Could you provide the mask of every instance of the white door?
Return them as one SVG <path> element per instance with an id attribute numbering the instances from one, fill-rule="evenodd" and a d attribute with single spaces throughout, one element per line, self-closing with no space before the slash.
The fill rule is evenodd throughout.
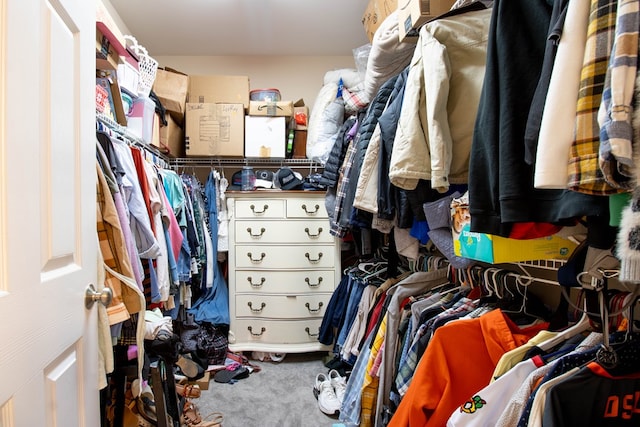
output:
<path id="1" fill-rule="evenodd" d="M 95 77 L 94 70 L 95 6 L 92 0 L 0 0 L 0 427 L 99 426 L 99 395 L 97 376 L 97 306 L 89 310 L 84 307 L 84 289 L 96 280 L 95 165 Z"/>

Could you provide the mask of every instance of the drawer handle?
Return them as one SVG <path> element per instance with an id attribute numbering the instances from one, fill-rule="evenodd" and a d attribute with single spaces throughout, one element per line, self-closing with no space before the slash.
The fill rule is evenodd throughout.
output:
<path id="1" fill-rule="evenodd" d="M 314 259 L 312 259 L 311 260 L 310 255 L 307 251 L 307 253 L 305 253 L 305 257 L 309 260 L 309 262 L 314 264 L 318 263 L 321 259 L 323 255 L 323 254 L 321 251 L 318 255 L 318 258 Z"/>
<path id="2" fill-rule="evenodd" d="M 305 228 L 305 232 L 306 232 L 309 238 L 318 238 L 323 230 L 323 228 L 319 226 L 317 234 L 312 234 L 309 232 L 309 228 Z"/>
<path id="3" fill-rule="evenodd" d="M 264 229 L 266 228 L 261 228 L 259 234 L 253 234 L 252 232 L 252 228 L 248 226 L 247 231 L 251 237 L 256 238 L 258 238 L 262 236 L 266 230 Z"/>
<path id="4" fill-rule="evenodd" d="M 319 332 L 315 334 L 311 334 L 310 332 L 310 328 L 308 327 L 306 327 L 305 330 L 307 333 L 309 337 L 314 337 L 312 338 L 319 337 Z"/>
<path id="5" fill-rule="evenodd" d="M 312 309 L 310 308 L 310 304 L 307 302 L 305 305 L 309 312 L 309 313 L 314 314 L 316 314 L 320 312 L 323 306 L 323 303 L 321 302 L 318 303 L 318 308 L 316 309 Z"/>
<path id="6" fill-rule="evenodd" d="M 260 332 L 258 333 L 254 333 L 251 326 L 248 326 L 248 329 L 252 336 L 257 337 L 261 336 L 266 330 L 266 328 L 264 327 L 262 327 Z"/>
<path id="7" fill-rule="evenodd" d="M 256 288 L 261 288 L 264 283 L 266 279 L 263 277 L 261 277 L 261 279 L 259 283 L 253 283 L 252 281 L 252 277 L 247 277 L 247 281 L 250 283 L 251 287 Z"/>
<path id="8" fill-rule="evenodd" d="M 318 278 L 318 282 L 314 284 L 310 283 L 310 279 L 307 277 L 306 276 L 305 281 L 309 287 L 314 288 L 316 288 L 320 286 L 322 282 L 323 278 L 321 277 Z"/>
<path id="9" fill-rule="evenodd" d="M 306 204 L 304 204 L 300 207 L 309 215 L 314 215 L 318 213 L 320 208 L 320 207 L 317 203 L 315 206 L 315 210 L 312 211 L 308 210 Z"/>
<path id="10" fill-rule="evenodd" d="M 252 302 L 248 302 L 248 305 L 252 313 L 261 313 L 264 308 L 265 308 L 266 304 L 267 303 L 262 302 L 260 308 L 253 308 L 252 306 Z"/>
<path id="11" fill-rule="evenodd" d="M 257 215 L 264 214 L 268 208 L 268 205 L 265 204 L 262 211 L 256 211 L 255 209 L 255 205 L 251 204 L 253 205 L 250 205 L 250 209 L 254 212 L 253 213 Z"/>
<path id="12" fill-rule="evenodd" d="M 247 255 L 250 259 L 252 263 L 256 264 L 262 262 L 266 255 L 264 252 L 262 253 L 259 259 L 254 259 L 251 252 L 248 252 Z"/>

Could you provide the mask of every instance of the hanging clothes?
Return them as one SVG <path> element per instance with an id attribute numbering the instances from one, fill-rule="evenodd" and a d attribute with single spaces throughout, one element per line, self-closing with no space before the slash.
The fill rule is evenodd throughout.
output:
<path id="1" fill-rule="evenodd" d="M 493 6 L 487 50 L 486 71 L 476 119 L 471 150 L 469 174 L 469 208 L 471 216 L 471 231 L 508 237 L 514 222 L 541 222 L 556 223 L 588 215 L 608 215 L 608 200 L 603 197 L 597 197 L 566 190 L 538 190 L 533 187 L 533 169 L 525 161 L 524 134 L 529 111 L 542 66 L 551 14 L 550 3 L 545 0 L 495 0 Z"/>
<path id="2" fill-rule="evenodd" d="M 451 413 L 473 393 L 489 383 L 493 370 L 503 353 L 525 343 L 541 330 L 548 327 L 548 323 L 542 323 L 522 330 L 497 308 L 477 319 L 459 320 L 446 324 L 437 330 L 419 363 L 412 382 L 406 394 L 390 421 L 389 427 L 395 427 L 411 425 L 432 426 L 440 426 L 445 425 Z"/>

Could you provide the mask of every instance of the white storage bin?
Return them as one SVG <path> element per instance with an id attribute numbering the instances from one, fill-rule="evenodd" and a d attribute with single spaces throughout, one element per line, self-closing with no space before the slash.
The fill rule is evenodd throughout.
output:
<path id="1" fill-rule="evenodd" d="M 144 96 L 145 97 L 140 96 L 134 100 L 132 109 L 127 121 L 127 128 L 136 136 L 137 136 L 147 143 L 151 143 L 153 135 L 153 123 L 155 112 L 155 102 L 148 97 Z"/>

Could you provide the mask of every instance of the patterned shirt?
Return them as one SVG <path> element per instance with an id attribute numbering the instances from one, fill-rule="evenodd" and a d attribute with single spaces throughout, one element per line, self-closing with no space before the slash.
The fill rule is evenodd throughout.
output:
<path id="1" fill-rule="evenodd" d="M 601 102 L 605 78 L 612 46 L 616 19 L 617 0 L 591 0 L 591 5 L 586 46 L 581 77 L 576 117 L 575 137 L 570 149 L 570 153 L 568 173 L 569 177 L 568 188 L 577 192 L 596 195 L 604 195 L 616 193 L 616 189 L 607 184 L 599 167 L 598 156 L 600 140 L 597 112 Z"/>
<path id="2" fill-rule="evenodd" d="M 598 115 L 600 130 L 599 164 L 605 179 L 612 187 L 629 190 L 633 188 L 634 177 L 632 149 L 632 127 L 631 123 L 632 101 L 636 77 L 638 49 L 638 37 L 640 21 L 639 6 L 639 0 L 619 0 L 615 30 L 615 39 L 605 80 L 602 102 Z"/>
<path id="3" fill-rule="evenodd" d="M 346 228 L 339 225 L 344 205 L 344 201 L 349 183 L 349 176 L 356 150 L 356 144 L 352 140 L 348 146 L 344 161 L 339 172 L 339 178 L 337 186 L 335 202 L 335 209 L 333 219 L 330 224 L 330 234 L 337 237 L 344 237 L 348 231 Z"/>

